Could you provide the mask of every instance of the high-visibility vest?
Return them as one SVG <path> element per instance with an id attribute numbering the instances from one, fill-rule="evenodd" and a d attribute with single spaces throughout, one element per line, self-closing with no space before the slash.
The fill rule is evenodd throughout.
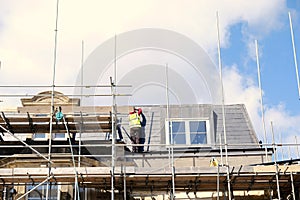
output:
<path id="1" fill-rule="evenodd" d="M 214 167 L 218 166 L 219 163 L 217 162 L 219 161 L 214 158 L 213 157 L 210 161 L 210 167 Z"/>
<path id="2" fill-rule="evenodd" d="M 135 127 L 141 127 L 141 123 L 140 116 L 139 117 L 138 113 L 131 113 L 133 114 L 129 114 L 129 124 L 130 128 Z"/>

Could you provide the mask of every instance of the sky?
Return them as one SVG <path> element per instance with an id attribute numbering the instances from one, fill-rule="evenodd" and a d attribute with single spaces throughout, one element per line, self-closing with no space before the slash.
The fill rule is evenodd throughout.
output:
<path id="1" fill-rule="evenodd" d="M 79 80 L 82 55 L 85 63 L 89 63 L 89 58 L 98 47 L 103 47 L 105 42 L 113 39 L 134 30 L 146 29 L 159 29 L 168 30 L 186 37 L 202 48 L 218 70 L 218 52 L 216 16 L 218 10 L 222 69 L 225 100 L 226 104 L 240 103 L 245 104 L 259 139 L 264 141 L 264 133 L 262 123 L 255 49 L 255 39 L 258 44 L 266 132 L 269 144 L 273 138 L 270 125 L 272 120 L 276 142 L 295 143 L 295 136 L 300 141 L 300 106 L 289 23 L 288 12 L 291 13 L 294 31 L 296 49 L 300 49 L 300 0 L 190 0 L 186 1 L 174 0 L 130 0 L 126 1 L 116 0 L 109 1 L 97 0 L 59 0 L 58 12 L 57 51 L 55 74 L 55 85 L 77 85 Z M 0 5 L 0 81 L 2 86 L 17 85 L 52 85 L 53 78 L 56 1 L 51 0 L 1 0 Z M 123 56 L 118 62 L 123 74 L 131 75 L 133 64 L 147 70 L 150 66 L 158 68 L 157 74 L 163 74 L 162 63 L 170 62 L 179 65 L 180 61 L 166 53 L 157 51 L 153 52 L 144 50 L 143 54 L 138 52 Z M 186 74 L 181 78 L 186 80 L 196 95 L 196 101 L 203 103 L 201 98 L 197 96 L 197 77 L 190 73 L 186 64 L 182 63 L 182 67 L 174 69 L 170 66 L 170 82 L 173 75 L 179 78 L 178 73 Z M 35 94 L 46 88 L 0 88 L 2 94 Z M 20 106 L 19 97 L 14 99 L 2 97 L 0 104 L 1 109 Z M 154 96 L 163 96 L 164 92 L 160 89 L 163 83 L 159 82 L 154 88 L 158 89 L 157 95 L 149 95 L 148 104 L 155 101 Z M 94 73 L 93 78 L 99 79 L 100 75 Z M 104 83 L 109 84 L 109 78 L 105 77 Z M 138 80 L 143 80 L 145 75 L 141 74 Z M 92 77 L 87 76 L 83 79 L 87 81 Z M 139 93 L 138 87 L 135 95 L 144 95 Z M 69 93 L 71 91 L 62 89 L 62 92 Z M 84 41 L 84 49 L 82 52 L 82 41 Z M 296 154 L 294 147 L 291 154 Z M 174 91 L 174 99 L 178 91 Z M 143 87 L 148 89 L 149 84 Z M 124 75 L 123 80 L 128 80 Z"/>

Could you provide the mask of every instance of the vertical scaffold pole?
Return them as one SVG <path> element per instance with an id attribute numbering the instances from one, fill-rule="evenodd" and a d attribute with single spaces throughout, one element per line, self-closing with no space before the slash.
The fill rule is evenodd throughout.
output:
<path id="1" fill-rule="evenodd" d="M 258 43 L 256 39 L 255 42 L 256 57 L 257 67 L 258 81 L 260 93 L 260 101 L 261 115 L 262 123 L 264 134 L 265 151 L 265 156 L 266 162 L 268 162 L 267 147 L 267 137 L 265 125 L 264 112 L 263 100 L 262 93 L 261 79 L 260 66 L 259 58 Z"/>
<path id="2" fill-rule="evenodd" d="M 275 139 L 273 127 L 273 123 L 271 120 L 271 124 L 272 138 L 272 143 L 274 154 L 274 160 L 276 171 L 276 181 L 277 187 L 278 199 L 281 199 L 280 190 L 279 177 L 279 173 L 277 161 L 277 151 L 275 145 Z"/>
<path id="3" fill-rule="evenodd" d="M 111 81 L 111 89 L 113 101 L 112 109 L 111 120 L 112 128 L 111 141 L 112 139 L 111 145 L 111 149 L 112 153 L 111 158 L 111 199 L 113 200 L 114 198 L 114 177 L 115 161 L 115 146 L 114 127 L 115 123 L 114 122 L 115 118 L 114 120 L 114 97 L 115 99 L 114 92 L 114 88 L 112 80 Z"/>
<path id="4" fill-rule="evenodd" d="M 171 127 L 172 129 L 169 113 L 169 93 L 168 89 L 169 91 L 168 82 L 168 64 L 166 64 L 165 72 L 166 80 L 165 84 L 166 90 L 166 116 L 168 124 L 168 132 L 170 136 L 171 133 L 171 139 L 169 136 L 168 141 L 170 142 L 170 146 L 172 143 L 172 130 L 170 133 Z M 168 149 L 168 153 L 169 167 L 171 167 L 171 146 Z M 171 141 L 169 141 L 169 137 L 170 139 Z"/>
<path id="5" fill-rule="evenodd" d="M 222 166 L 224 165 L 223 160 L 223 152 L 222 139 L 222 135 L 220 132 L 219 137 L 219 142 L 220 154 L 221 160 L 220 161 L 222 162 L 220 162 Z"/>
<path id="6" fill-rule="evenodd" d="M 49 136 L 48 155 L 49 162 L 48 163 L 48 177 L 50 177 L 52 165 L 51 167 L 51 157 L 52 139 L 52 131 L 53 127 L 52 126 L 54 110 L 54 96 L 55 82 L 56 70 L 57 52 L 57 48 L 58 30 L 58 23 L 59 5 L 59 0 L 57 0 L 56 3 L 56 12 L 55 27 L 54 46 L 53 65 L 53 73 L 52 84 L 51 103 L 50 119 Z M 46 199 L 48 199 L 49 195 L 49 181 L 47 181 L 46 195 Z"/>
<path id="7" fill-rule="evenodd" d="M 223 131 L 224 135 L 225 151 L 225 161 L 227 174 L 227 178 L 228 196 L 229 200 L 231 200 L 231 187 L 229 170 L 228 157 L 228 147 L 227 140 L 226 127 L 225 110 L 224 91 L 222 76 L 222 66 L 221 59 L 220 42 L 219 23 L 219 16 L 218 12 L 216 13 L 217 23 L 218 49 L 219 73 L 221 85 L 222 97 L 222 105 Z"/>
<path id="8" fill-rule="evenodd" d="M 80 103 L 82 104 L 83 93 L 83 89 L 84 81 L 83 83 L 84 79 L 84 68 L 83 70 L 84 66 L 83 67 L 84 59 L 84 41 L 82 41 L 81 46 L 81 82 L 80 95 L 81 93 L 80 101 L 81 101 Z"/>
<path id="9" fill-rule="evenodd" d="M 295 190 L 294 186 L 293 173 L 294 172 L 290 172 L 291 183 L 292 191 L 293 199 L 296 200 Z"/>
<path id="10" fill-rule="evenodd" d="M 221 160 L 221 164 L 219 164 L 218 165 L 217 180 L 217 200 L 219 200 L 220 186 L 220 165 L 222 166 L 224 165 L 223 162 L 223 151 L 222 147 L 223 149 L 222 144 L 222 136 L 223 135 L 219 134 L 219 144 Z"/>
<path id="11" fill-rule="evenodd" d="M 127 188 L 126 181 L 126 165 L 124 165 L 123 168 L 123 179 L 124 185 L 123 189 L 124 191 L 124 195 L 123 199 L 126 200 L 127 198 L 127 190 L 126 186 Z"/>
<path id="12" fill-rule="evenodd" d="M 219 198 L 220 186 L 220 175 L 219 177 L 220 173 L 220 166 L 218 163 L 217 170 L 217 200 L 221 199 Z"/>
<path id="13" fill-rule="evenodd" d="M 84 53 L 84 41 L 82 41 L 81 52 L 82 53 L 81 58 L 81 92 L 80 90 L 81 97 L 80 102 L 80 106 L 82 106 L 83 92 L 83 69 Z M 83 124 L 82 117 L 82 112 L 80 111 L 81 120 L 80 121 L 80 126 L 79 141 L 79 145 L 78 156 L 79 154 L 78 161 L 78 167 L 82 166 L 81 165 L 81 150 L 82 134 L 82 122 Z"/>
<path id="14" fill-rule="evenodd" d="M 291 37 L 293 49 L 294 62 L 295 66 L 296 74 L 297 81 L 298 95 L 299 100 L 300 98 L 300 89 L 299 74 L 298 69 L 297 58 L 296 49 L 294 41 L 294 36 L 293 27 L 291 14 L 292 13 L 288 12 L 290 27 Z"/>
<path id="15" fill-rule="evenodd" d="M 173 147 L 174 143 L 172 133 L 172 121 L 168 120 L 170 119 L 169 112 L 169 88 L 168 71 L 168 64 L 166 64 L 166 90 L 167 106 L 166 111 L 167 109 L 167 113 L 168 125 L 171 127 L 168 127 L 171 132 L 171 144 L 169 150 L 169 154 L 171 154 L 171 161 L 172 185 L 171 200 L 174 200 L 176 196 L 175 193 L 175 174 L 174 157 L 174 151 Z M 171 149 L 171 153 L 170 151 Z"/>
<path id="16" fill-rule="evenodd" d="M 300 158 L 299 152 L 299 148 L 297 138 L 297 136 L 295 136 L 296 147 L 297 151 L 297 158 Z"/>
<path id="17" fill-rule="evenodd" d="M 111 199 L 113 200 L 114 198 L 114 181 L 115 159 L 115 142 L 116 124 L 116 94 L 116 88 L 115 86 L 117 82 L 116 80 L 117 78 L 117 71 L 116 73 L 117 63 L 116 56 L 117 50 L 116 52 L 117 44 L 117 37 L 115 34 L 114 53 L 114 79 L 113 81 L 111 76 L 111 85 L 112 103 L 112 113 L 111 117 L 112 125 L 112 151 L 111 174 Z"/>
<path id="18" fill-rule="evenodd" d="M 281 149 L 281 157 L 283 161 L 284 159 L 284 155 L 283 146 L 282 137 L 282 133 L 280 133 L 280 137 Z"/>
<path id="19" fill-rule="evenodd" d="M 83 118 L 81 110 L 80 112 L 80 123 L 79 121 L 80 125 L 80 129 L 79 132 L 80 130 L 79 137 L 79 145 L 78 156 L 79 154 L 78 161 L 78 167 L 81 167 L 81 152 L 82 144 L 81 146 L 82 141 L 82 137 L 83 125 Z"/>

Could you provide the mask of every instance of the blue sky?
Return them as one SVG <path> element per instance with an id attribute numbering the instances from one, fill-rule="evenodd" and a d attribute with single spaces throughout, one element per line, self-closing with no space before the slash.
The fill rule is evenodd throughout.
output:
<path id="1" fill-rule="evenodd" d="M 259 51 L 261 55 L 259 59 L 260 63 L 262 88 L 264 92 L 264 103 L 271 106 L 276 105 L 280 103 L 284 103 L 287 109 L 293 114 L 300 114 L 300 103 L 298 97 L 298 92 L 292 46 L 289 23 L 288 14 L 281 19 L 283 24 L 281 28 L 273 31 L 258 41 Z M 230 66 L 234 64 L 237 64 L 241 73 L 245 76 L 250 76 L 257 79 L 257 65 L 255 60 L 249 58 L 246 45 L 243 40 L 242 29 L 245 24 L 240 23 L 231 27 L 230 30 L 230 35 L 231 45 L 227 48 L 222 49 L 223 66 Z M 300 45 L 299 32 L 299 26 L 296 20 L 293 24 L 294 28 L 296 49 Z"/>
<path id="2" fill-rule="evenodd" d="M 300 1 L 286 1 L 287 10 L 281 14 L 278 20 L 280 25 L 276 28 L 269 32 L 262 34 L 257 29 L 253 31 L 245 22 L 237 23 L 230 27 L 230 45 L 222 49 L 222 56 L 223 66 L 228 67 L 235 66 L 242 77 L 251 79 L 251 86 L 245 86 L 246 89 L 254 85 L 258 85 L 256 60 L 249 56 L 249 50 L 247 47 L 247 33 L 245 36 L 244 32 L 252 33 L 253 39 L 258 39 L 260 56 L 261 78 L 263 93 L 263 98 L 266 115 L 267 136 L 269 143 L 271 140 L 270 121 L 273 121 L 275 125 L 275 139 L 279 142 L 281 133 L 284 141 L 295 142 L 294 137 L 299 137 L 299 130 L 294 124 L 293 128 L 283 125 L 289 120 L 294 120 L 299 119 L 300 109 L 300 104 L 296 76 L 291 38 L 289 22 L 287 11 L 291 11 L 292 15 L 296 49 L 297 49 L 298 64 L 299 66 L 300 27 L 299 25 Z M 261 116 L 260 111 L 258 111 L 258 118 Z M 255 123 L 258 128 L 260 123 Z M 230 89 L 226 91 L 230 94 Z M 261 128 L 258 132 L 262 133 Z M 280 118 L 277 114 L 282 115 Z M 247 80 L 244 80 L 246 85 Z"/>
<path id="3" fill-rule="evenodd" d="M 260 33 L 259 29 L 252 30 L 245 22 L 239 22 L 230 27 L 230 44 L 222 49 L 222 60 L 224 68 L 236 67 L 240 75 L 244 77 L 244 89 L 250 89 L 253 85 L 258 85 L 256 60 L 249 55 L 249 50 L 247 47 L 249 41 L 248 34 L 250 33 L 254 39 L 258 39 L 260 56 L 261 78 L 263 94 L 264 107 L 266 115 L 267 136 L 270 143 L 271 139 L 270 121 L 273 121 L 275 128 L 275 138 L 278 142 L 281 134 L 285 141 L 294 142 L 294 136 L 298 137 L 299 129 L 294 126 L 293 128 L 283 125 L 286 121 L 298 119 L 300 112 L 300 104 L 295 69 L 292 45 L 290 31 L 289 20 L 287 12 L 290 10 L 292 14 L 296 49 L 298 49 L 300 44 L 300 30 L 299 21 L 300 1 L 287 1 L 287 10 L 286 12 L 283 12 L 278 19 L 279 26 L 271 31 L 264 33 L 263 29 Z M 255 123 L 256 130 L 260 129 L 260 138 L 262 138 L 262 131 L 259 127 L 259 123 Z M 257 106 L 255 110 L 259 112 L 258 117 L 260 118 L 261 114 Z M 225 87 L 227 94 L 230 94 L 230 89 Z M 278 112 L 283 115 L 278 118 Z M 249 79 L 254 82 L 247 83 Z M 297 54 L 299 59 L 299 50 Z M 277 108 L 278 110 L 274 112 Z"/>
<path id="4" fill-rule="evenodd" d="M 256 62 L 254 54 L 254 40 L 257 39 L 259 44 L 262 88 L 263 90 L 268 138 L 270 138 L 269 122 L 274 120 L 275 132 L 286 134 L 284 138 L 285 142 L 294 142 L 294 136 L 300 136 L 300 105 L 297 87 L 288 16 L 288 11 L 292 12 L 296 46 L 300 58 L 300 0 L 210 0 L 204 1 L 192 0 L 188 1 L 172 0 L 161 1 L 157 0 L 146 1 L 132 0 L 126 1 L 116 0 L 108 1 L 92 0 L 84 1 L 60 0 L 58 42 L 58 53 L 56 77 L 56 84 L 75 84 L 80 71 L 81 51 L 81 41 L 85 40 L 85 58 L 100 45 L 117 34 L 143 28 L 157 28 L 171 30 L 182 34 L 196 42 L 212 59 L 214 63 L 218 63 L 217 56 L 216 21 L 216 11 L 219 11 L 222 61 L 224 74 L 225 103 L 241 103 L 245 104 L 259 138 L 262 139 L 261 116 L 259 104 L 259 95 Z M 0 4 L 0 58 L 2 65 L 0 76 L 1 84 L 6 85 L 37 84 L 49 86 L 52 82 L 53 47 L 55 20 L 55 1 L 25 0 L 2 0 Z M 1 89 L 1 93 L 21 93 L 36 94 L 38 90 Z M 5 108 L 19 105 L 19 100 L 4 99 L 0 106 Z"/>

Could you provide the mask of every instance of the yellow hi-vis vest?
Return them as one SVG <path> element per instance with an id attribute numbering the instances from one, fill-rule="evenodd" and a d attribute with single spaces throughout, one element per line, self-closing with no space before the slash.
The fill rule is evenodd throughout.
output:
<path id="1" fill-rule="evenodd" d="M 219 164 L 217 159 L 213 158 L 210 160 L 210 167 L 215 167 L 219 165 L 217 164 Z"/>
<path id="2" fill-rule="evenodd" d="M 135 127 L 141 127 L 141 122 L 140 124 L 141 120 L 140 122 L 140 115 L 139 117 L 138 113 L 132 113 L 134 114 L 129 114 L 129 124 L 130 128 Z"/>

